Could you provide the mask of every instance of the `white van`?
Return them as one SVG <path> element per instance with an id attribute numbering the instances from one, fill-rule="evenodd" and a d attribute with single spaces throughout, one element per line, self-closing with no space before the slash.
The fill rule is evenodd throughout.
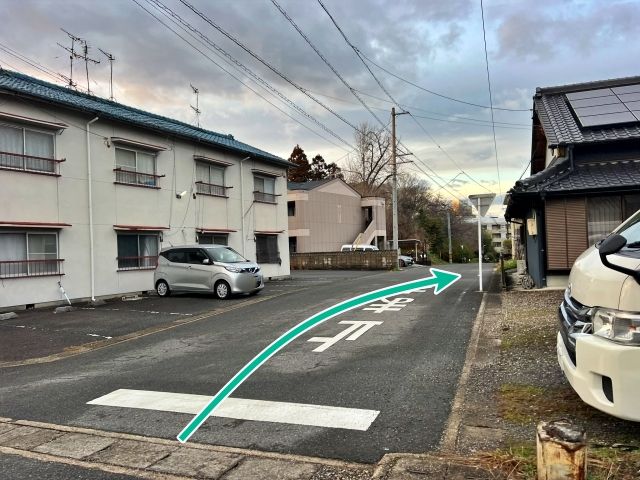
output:
<path id="1" fill-rule="evenodd" d="M 357 244 L 347 244 L 342 246 L 340 251 L 342 252 L 357 251 L 361 252 L 370 251 L 379 251 L 378 247 L 373 245 Z"/>
<path id="2" fill-rule="evenodd" d="M 584 402 L 615 417 L 640 422 L 640 409 L 637 402 L 640 397 L 640 211 L 638 211 L 605 239 L 587 250 L 577 259 L 571 271 L 568 287 L 559 310 L 560 330 L 557 337 L 557 352 L 559 364 L 572 387 Z"/>

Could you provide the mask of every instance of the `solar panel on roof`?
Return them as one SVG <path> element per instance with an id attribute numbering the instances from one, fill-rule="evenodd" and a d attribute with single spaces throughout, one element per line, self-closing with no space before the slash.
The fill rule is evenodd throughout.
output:
<path id="1" fill-rule="evenodd" d="M 618 113 L 595 115 L 580 117 L 581 124 L 585 127 L 608 125 L 626 123 L 636 122 L 639 120 L 629 111 L 621 113 Z"/>
<path id="2" fill-rule="evenodd" d="M 604 96 L 608 96 L 614 94 L 610 88 L 603 88 L 605 89 L 600 89 L 569 93 L 566 95 L 569 100 L 575 100 L 591 98 Z"/>
<path id="3" fill-rule="evenodd" d="M 631 85 L 619 87 L 613 87 L 612 90 L 614 93 L 619 94 L 636 93 L 640 92 L 640 84 L 634 84 L 636 85 Z"/>
<path id="4" fill-rule="evenodd" d="M 640 84 L 621 87 L 608 88 L 569 93 L 565 96 L 582 127 L 589 127 L 613 125 L 627 123 L 637 123 L 640 119 Z"/>

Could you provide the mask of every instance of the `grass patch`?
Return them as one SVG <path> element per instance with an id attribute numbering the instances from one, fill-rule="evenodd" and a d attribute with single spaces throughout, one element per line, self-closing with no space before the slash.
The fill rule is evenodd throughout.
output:
<path id="1" fill-rule="evenodd" d="M 541 420 L 555 419 L 565 417 L 579 418 L 584 420 L 593 418 L 601 415 L 597 410 L 583 403 L 569 386 L 546 388 L 531 385 L 519 384 L 505 384 L 500 387 L 499 394 L 499 411 L 502 418 L 512 423 L 523 425 L 534 425 Z"/>
<path id="2" fill-rule="evenodd" d="M 506 350 L 517 348 L 532 349 L 541 349 L 547 351 L 550 347 L 555 345 L 557 332 L 556 330 L 548 328 L 540 328 L 526 331 L 517 329 L 514 333 L 509 332 L 505 334 L 501 342 L 501 349 Z"/>

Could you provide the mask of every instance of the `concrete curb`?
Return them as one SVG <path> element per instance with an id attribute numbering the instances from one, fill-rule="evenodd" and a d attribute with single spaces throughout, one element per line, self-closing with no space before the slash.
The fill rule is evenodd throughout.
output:
<path id="1" fill-rule="evenodd" d="M 18 316 L 15 312 L 8 312 L 6 313 L 0 313 L 0 321 L 5 320 L 9 320 L 15 318 L 19 317 Z"/>

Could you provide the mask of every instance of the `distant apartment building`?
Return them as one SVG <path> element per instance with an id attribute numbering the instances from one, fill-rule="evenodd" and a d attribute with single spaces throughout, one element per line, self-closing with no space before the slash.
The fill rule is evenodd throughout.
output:
<path id="1" fill-rule="evenodd" d="M 287 204 L 289 231 L 289 249 L 291 253 L 302 253 L 339 251 L 342 245 L 349 244 L 374 245 L 384 250 L 386 241 L 385 199 L 378 197 L 363 197 L 342 180 L 337 178 L 323 180 L 288 184 Z"/>
<path id="2" fill-rule="evenodd" d="M 481 217 L 481 226 L 482 230 L 488 232 L 491 236 L 492 247 L 493 246 L 497 253 L 503 253 L 503 241 L 512 238 L 511 230 L 506 221 L 503 217 Z"/>
<path id="3" fill-rule="evenodd" d="M 154 289 L 153 273 L 161 247 L 201 242 L 226 244 L 260 264 L 266 277 L 289 276 L 286 189 L 287 161 L 239 141 L 229 134 L 220 134 L 16 73 L 0 70 L 0 308 L 62 301 L 59 281 L 71 299 L 88 299 Z"/>

